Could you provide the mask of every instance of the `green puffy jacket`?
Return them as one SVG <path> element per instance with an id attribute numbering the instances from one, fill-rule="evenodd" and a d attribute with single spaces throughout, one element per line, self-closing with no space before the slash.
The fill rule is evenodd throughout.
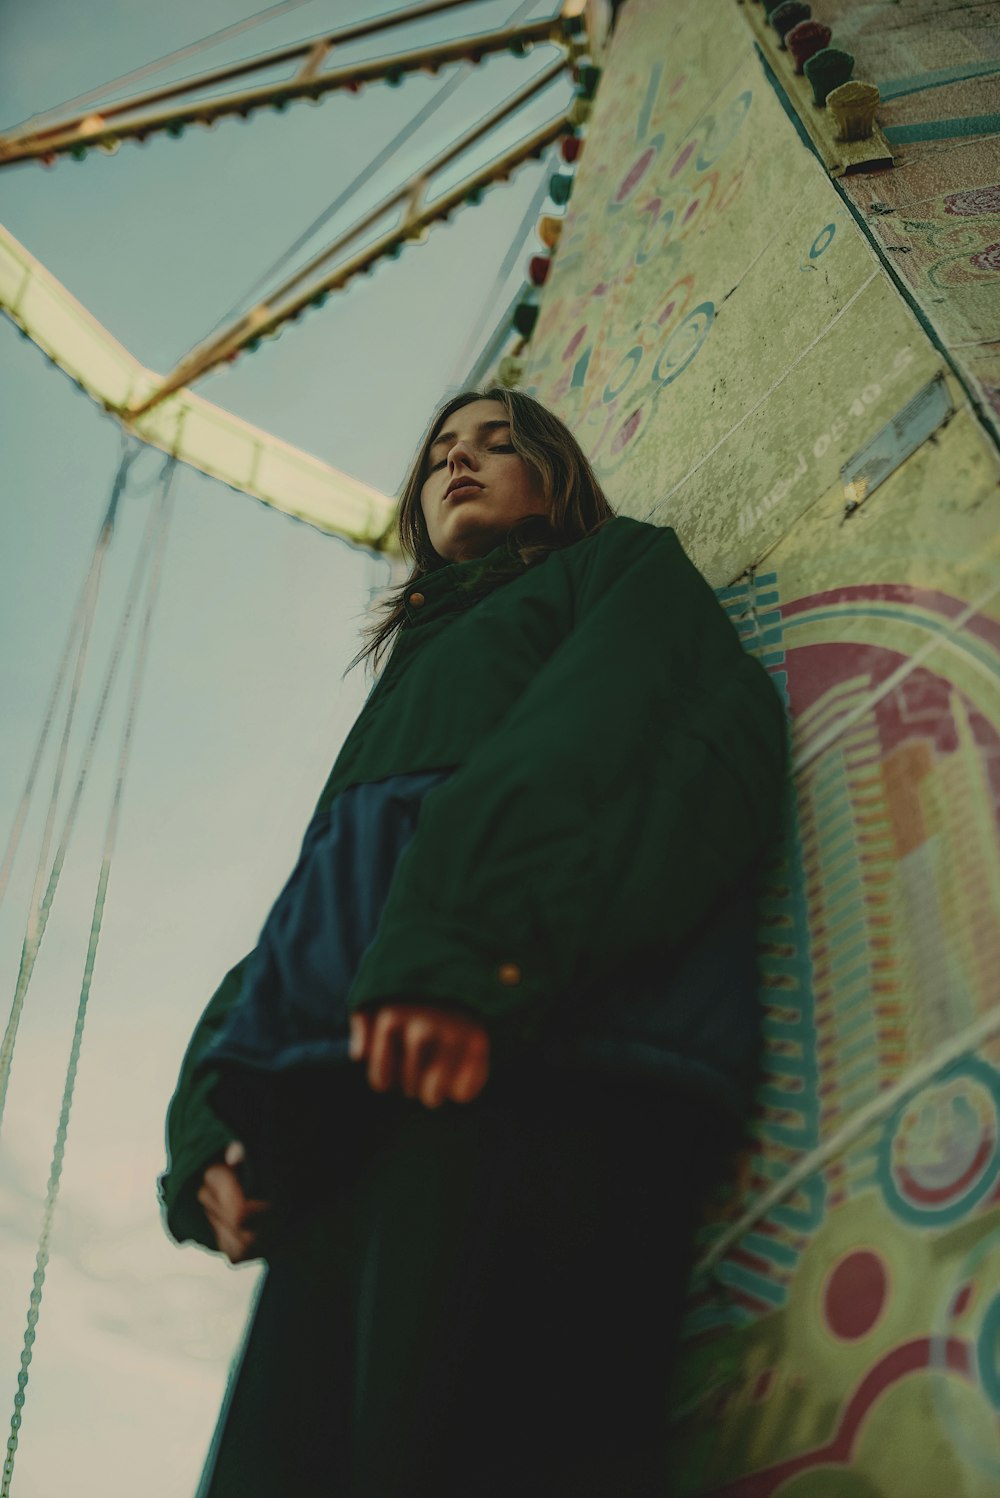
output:
<path id="1" fill-rule="evenodd" d="M 686 556 L 673 530 L 617 515 L 587 537 L 526 568 L 506 543 L 481 559 L 448 564 L 415 582 L 407 595 L 406 618 L 386 665 L 338 756 L 316 809 L 321 814 L 349 787 L 412 771 L 453 770 L 422 806 L 416 831 L 396 866 L 377 930 L 354 976 L 350 1009 L 401 999 L 467 1007 L 484 1017 L 498 1057 L 531 1050 L 563 1064 L 648 1073 L 709 1094 L 736 1114 L 745 1108 L 754 1073 L 758 1029 L 750 874 L 775 831 L 787 768 L 787 735 L 782 701 L 762 666 L 745 652 L 712 590 Z M 214 1075 L 200 1064 L 240 993 L 242 962 L 222 981 L 189 1045 L 167 1123 L 168 1165 L 159 1191 L 172 1235 L 212 1241 L 194 1195 L 206 1162 L 218 1157 L 232 1133 L 210 1107 Z"/>

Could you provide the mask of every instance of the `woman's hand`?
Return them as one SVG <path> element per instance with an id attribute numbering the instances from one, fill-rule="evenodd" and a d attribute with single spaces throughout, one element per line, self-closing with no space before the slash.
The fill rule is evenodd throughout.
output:
<path id="1" fill-rule="evenodd" d="M 350 1057 L 354 1060 L 368 1059 L 368 1084 L 378 1092 L 400 1085 L 406 1096 L 418 1099 L 432 1109 L 447 1099 L 460 1103 L 472 1101 L 481 1091 L 489 1076 L 490 1042 L 486 1027 L 468 1014 L 421 1004 L 400 1003 L 383 1006 L 374 1014 L 359 1010 L 351 1015 Z"/>
<path id="2" fill-rule="evenodd" d="M 256 1230 L 248 1224 L 271 1211 L 271 1202 L 246 1198 L 235 1167 L 245 1159 L 245 1148 L 240 1141 L 232 1141 L 227 1148 L 224 1163 L 212 1164 L 206 1168 L 197 1197 L 215 1234 L 217 1247 L 233 1265 L 258 1256 Z"/>

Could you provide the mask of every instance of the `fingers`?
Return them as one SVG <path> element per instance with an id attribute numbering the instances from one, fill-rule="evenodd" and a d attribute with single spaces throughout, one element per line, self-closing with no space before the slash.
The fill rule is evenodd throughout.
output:
<path id="1" fill-rule="evenodd" d="M 438 1058 L 435 1070 L 447 1065 L 448 1053 L 453 1048 L 443 1037 L 440 1024 L 433 1016 L 417 1014 L 410 1019 L 403 1028 L 401 1082 L 403 1093 L 411 1098 L 416 1096 L 434 1058 Z"/>
<path id="2" fill-rule="evenodd" d="M 415 1097 L 420 1089 L 425 1072 L 432 1058 L 441 1055 L 452 1037 L 448 1024 L 450 1017 L 426 1006 L 389 1005 L 382 1008 L 374 1018 L 368 1061 L 368 1082 L 374 1090 L 383 1092 L 399 1084 L 407 1097 Z"/>
<path id="3" fill-rule="evenodd" d="M 439 1107 L 444 1101 L 448 1093 L 457 1058 L 456 1048 L 452 1046 L 435 1051 L 429 1065 L 426 1057 L 422 1067 L 415 1077 L 412 1088 L 406 1095 L 417 1098 L 429 1108 Z"/>
<path id="4" fill-rule="evenodd" d="M 484 1032 L 481 1040 L 474 1037 L 461 1058 L 452 1078 L 450 1090 L 450 1095 L 453 1100 L 460 1103 L 472 1101 L 482 1090 L 489 1076 L 489 1041 Z"/>
<path id="5" fill-rule="evenodd" d="M 446 1099 L 466 1103 L 478 1096 L 488 1079 L 490 1063 L 490 1037 L 482 1023 L 467 1013 L 420 1004 L 387 1004 L 375 1013 L 356 1011 L 350 1018 L 351 1034 L 350 1055 L 357 1060 L 367 1056 L 367 1080 L 374 1091 L 386 1091 L 398 1084 L 407 1097 L 419 1098 L 427 1107 L 439 1107 Z"/>
<path id="6" fill-rule="evenodd" d="M 402 1033 L 405 1017 L 399 1006 L 384 1006 L 374 1018 L 368 1051 L 368 1082 L 374 1091 L 385 1091 L 398 1083 L 400 1070 Z"/>
<path id="7" fill-rule="evenodd" d="M 213 1164 L 205 1170 L 198 1198 L 206 1208 L 210 1207 L 235 1227 L 242 1228 L 247 1220 L 271 1208 L 270 1202 L 246 1197 L 235 1170 L 227 1164 Z"/>
<path id="8" fill-rule="evenodd" d="M 228 1194 L 224 1188 L 220 1191 L 218 1180 L 209 1181 L 206 1171 L 206 1183 L 202 1185 L 197 1194 L 197 1199 L 202 1207 L 214 1235 L 218 1250 L 226 1255 L 232 1263 L 240 1262 L 251 1250 L 254 1236 L 251 1230 L 240 1226 L 235 1219 Z"/>
<path id="9" fill-rule="evenodd" d="M 453 1066 L 448 1058 L 429 1068 L 421 1079 L 418 1089 L 411 1096 L 419 1095 L 420 1101 L 429 1108 L 439 1107 L 449 1093 Z"/>
<path id="10" fill-rule="evenodd" d="M 432 1056 L 423 1069 L 414 1092 L 427 1107 L 436 1108 L 447 1099 L 460 1103 L 472 1101 L 480 1092 L 488 1079 L 489 1069 L 489 1041 L 486 1032 L 477 1025 L 462 1022 L 462 1026 L 453 1043 L 441 1046 Z"/>
<path id="11" fill-rule="evenodd" d="M 218 1249 L 234 1263 L 253 1257 L 258 1235 L 258 1218 L 265 1218 L 271 1209 L 271 1202 L 246 1198 L 234 1166 L 245 1158 L 245 1149 L 235 1140 L 226 1150 L 226 1160 L 234 1163 L 216 1163 L 206 1168 L 197 1197 L 216 1238 Z"/>
<path id="12" fill-rule="evenodd" d="M 364 1011 L 356 1011 L 350 1015 L 350 1030 L 349 1053 L 350 1059 L 354 1060 L 363 1059 L 368 1052 L 371 1040 L 373 1024 L 373 1015 Z"/>
<path id="13" fill-rule="evenodd" d="M 206 1206 L 205 1213 L 215 1237 L 218 1250 L 223 1253 L 233 1265 L 254 1256 L 255 1235 L 248 1230 L 238 1231 L 234 1229 L 210 1207 Z"/>

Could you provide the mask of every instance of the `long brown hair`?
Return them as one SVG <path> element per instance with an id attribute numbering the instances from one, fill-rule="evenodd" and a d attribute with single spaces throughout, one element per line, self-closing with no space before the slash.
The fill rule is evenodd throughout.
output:
<path id="1" fill-rule="evenodd" d="M 365 642 L 343 674 L 368 657 L 376 674 L 406 617 L 404 595 L 420 578 L 449 564 L 430 544 L 420 499 L 430 447 L 443 422 L 457 410 L 477 400 L 493 400 L 505 406 L 510 424 L 510 444 L 541 478 L 545 514 L 528 516 L 517 522 L 507 534 L 507 547 L 528 568 L 545 559 L 552 550 L 564 547 L 594 532 L 615 515 L 580 445 L 563 422 L 536 400 L 524 393 L 498 386 L 463 392 L 449 399 L 435 412 L 404 481 L 393 525 L 401 553 L 413 563 L 407 577 L 377 606 L 380 615 L 361 632 Z"/>

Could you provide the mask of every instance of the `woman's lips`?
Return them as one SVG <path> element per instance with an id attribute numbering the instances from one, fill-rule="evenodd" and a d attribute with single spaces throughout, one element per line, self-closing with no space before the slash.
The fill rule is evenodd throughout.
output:
<path id="1" fill-rule="evenodd" d="M 477 483 L 471 481 L 456 486 L 448 491 L 446 495 L 446 499 L 451 499 L 460 496 L 473 494 L 481 491 L 483 486 Z"/>

